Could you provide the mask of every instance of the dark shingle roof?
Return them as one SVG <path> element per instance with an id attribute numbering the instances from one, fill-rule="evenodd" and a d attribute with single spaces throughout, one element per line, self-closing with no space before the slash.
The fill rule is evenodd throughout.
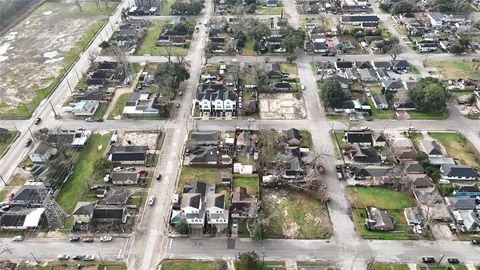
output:
<path id="1" fill-rule="evenodd" d="M 147 152 L 148 148 L 147 146 L 112 146 L 110 151 L 112 155 L 112 161 L 138 161 L 145 160 L 147 156 Z"/>
<path id="2" fill-rule="evenodd" d="M 348 132 L 347 135 L 347 142 L 352 144 L 355 143 L 371 143 L 373 142 L 372 133 L 368 131 L 369 132 Z"/>
<path id="3" fill-rule="evenodd" d="M 125 209 L 124 207 L 98 207 L 94 209 L 92 218 L 95 219 L 122 219 Z"/>
<path id="4" fill-rule="evenodd" d="M 442 165 L 441 168 L 443 172 L 442 174 L 449 177 L 461 177 L 472 178 L 476 178 L 478 175 L 471 167 L 462 165 Z"/>

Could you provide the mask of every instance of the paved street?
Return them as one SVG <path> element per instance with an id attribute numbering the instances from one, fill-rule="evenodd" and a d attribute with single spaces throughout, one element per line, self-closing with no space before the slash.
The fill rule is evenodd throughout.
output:
<path id="1" fill-rule="evenodd" d="M 316 75 L 309 64 L 313 61 L 333 61 L 339 58 L 355 61 L 368 60 L 390 60 L 389 55 L 343 55 L 335 57 L 327 57 L 297 53 L 298 76 L 307 89 L 303 92 L 306 105 L 307 120 L 257 120 L 249 125 L 254 129 L 288 129 L 292 127 L 309 130 L 312 134 L 315 150 L 332 156 L 326 162 L 325 180 L 328 186 L 330 197 L 328 208 L 334 231 L 333 238 L 326 240 L 268 240 L 256 243 L 248 239 L 229 240 L 235 242 L 233 250 L 227 248 L 227 239 L 196 239 L 168 238 L 166 234 L 171 201 L 182 163 L 181 156 L 188 131 L 194 127 L 200 130 L 232 130 L 236 127 L 246 128 L 249 124 L 246 119 L 230 120 L 193 120 L 190 115 L 192 103 L 200 75 L 201 64 L 205 62 L 204 54 L 208 31 L 203 24 L 213 16 L 213 1 L 207 0 L 203 12 L 195 18 L 200 22 L 199 32 L 194 34 L 189 53 L 186 58 L 190 66 L 190 79 L 183 84 L 184 95 L 179 98 L 180 107 L 168 121 L 107 120 L 100 123 L 66 119 L 55 119 L 52 107 L 59 112 L 64 101 L 70 94 L 69 85 L 73 87 L 78 81 L 78 76 L 88 69 L 90 53 L 98 52 L 98 45 L 105 37 L 110 37 L 120 18 L 120 8 L 129 6 L 132 0 L 124 0 L 109 20 L 108 24 L 94 40 L 53 94 L 37 108 L 32 119 L 25 121 L 0 121 L 0 127 L 17 128 L 22 134 L 0 162 L 0 174 L 7 180 L 28 150 L 23 145 L 30 136 L 29 127 L 34 131 L 33 118 L 42 117 L 43 121 L 40 127 L 71 129 L 82 127 L 93 130 L 163 130 L 166 135 L 155 172 L 162 174 L 162 181 L 153 181 L 149 196 L 156 196 L 156 204 L 143 208 L 131 237 L 123 239 L 117 238 L 111 243 L 69 243 L 66 239 L 46 238 L 28 239 L 23 242 L 14 242 L 10 239 L 0 238 L 0 245 L 12 251 L 2 254 L 2 258 L 18 260 L 23 259 L 33 260 L 30 251 L 39 259 L 54 259 L 57 255 L 65 253 L 70 255 L 83 254 L 101 255 L 105 259 L 125 259 L 129 269 L 147 270 L 156 268 L 163 258 L 185 258 L 204 259 L 233 258 L 240 252 L 252 250 L 265 254 L 266 259 L 291 259 L 296 260 L 319 259 L 331 261 L 343 269 L 365 269 L 367 262 L 374 258 L 379 261 L 417 262 L 420 256 L 426 255 L 437 256 L 444 254 L 471 263 L 478 262 L 479 249 L 466 242 L 451 241 L 370 241 L 361 239 L 356 233 L 350 215 L 350 208 L 346 198 L 344 185 L 336 180 L 334 151 L 328 133 L 333 129 L 344 129 L 348 126 L 343 121 L 331 121 L 327 119 L 317 93 Z M 359 126 L 367 125 L 373 129 L 384 129 L 388 131 L 406 130 L 411 126 L 427 130 L 459 130 L 480 150 L 480 122 L 464 118 L 455 107 L 449 106 L 449 118 L 444 120 L 387 120 L 358 123 Z M 428 55 L 416 53 L 402 44 L 406 51 L 399 58 L 408 60 L 416 66 L 424 77 L 428 74 L 422 64 L 424 60 L 433 58 L 437 60 L 470 59 L 479 55 L 456 55 L 444 54 Z M 219 56 L 210 58 L 209 61 L 265 62 L 267 57 L 270 62 L 286 60 L 285 56 Z M 299 27 L 303 18 L 314 18 L 320 15 L 299 15 L 295 6 L 295 0 L 285 0 L 286 16 L 292 26 Z M 156 63 L 165 62 L 167 58 L 160 56 L 130 56 L 128 61 L 139 63 Z M 143 17 L 141 18 L 158 19 L 171 19 L 177 16 Z M 383 21 L 390 21 L 389 14 L 378 13 Z M 398 35 L 389 22 L 386 26 L 394 35 Z M 267 18 L 273 15 L 251 15 L 260 18 Z M 109 56 L 102 56 L 98 60 L 110 60 Z M 374 4 L 373 9 L 379 13 L 378 6 Z"/>

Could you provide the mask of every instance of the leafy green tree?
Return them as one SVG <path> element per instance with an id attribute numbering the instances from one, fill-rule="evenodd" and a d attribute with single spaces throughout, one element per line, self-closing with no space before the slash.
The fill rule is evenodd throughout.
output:
<path id="1" fill-rule="evenodd" d="M 260 49 L 260 42 L 256 40 L 254 43 L 252 48 L 254 52 L 258 52 Z"/>
<path id="2" fill-rule="evenodd" d="M 175 225 L 175 231 L 178 233 L 183 234 L 187 234 L 189 233 L 189 229 L 188 225 L 186 221 L 182 220 L 183 221 L 179 221 L 181 222 Z"/>
<path id="3" fill-rule="evenodd" d="M 331 77 L 322 81 L 320 85 L 320 89 L 321 93 L 320 94 L 325 106 L 332 108 L 340 106 L 343 101 L 345 97 L 345 94 L 341 88 L 340 84 L 337 82 L 335 78 Z"/>
<path id="4" fill-rule="evenodd" d="M 243 32 L 239 32 L 236 36 L 237 46 L 241 48 L 242 48 L 246 45 L 245 44 L 247 38 L 246 36 Z"/>
<path id="5" fill-rule="evenodd" d="M 409 13 L 413 12 L 415 8 L 414 7 L 410 2 L 402 1 L 401 1 L 392 6 L 390 10 L 392 14 Z"/>
<path id="6" fill-rule="evenodd" d="M 287 50 L 286 51 L 290 53 L 294 51 L 296 47 L 303 47 L 304 42 L 305 38 L 305 33 L 303 30 L 299 29 L 295 29 L 291 26 L 287 26 L 280 31 L 280 33 L 283 37 L 282 42 L 282 47 Z"/>
<path id="7" fill-rule="evenodd" d="M 97 172 L 104 173 L 110 171 L 113 167 L 112 162 L 106 158 L 102 158 L 95 162 L 94 166 L 94 170 Z"/>
<path id="8" fill-rule="evenodd" d="M 292 61 L 295 61 L 297 57 L 296 56 L 295 54 L 289 54 L 287 57 L 287 62 L 291 64 L 294 62 Z"/>
<path id="9" fill-rule="evenodd" d="M 466 47 L 460 44 L 460 43 L 456 43 L 452 45 L 449 48 L 449 52 L 455 54 L 461 54 L 465 52 L 466 51 Z"/>
<path id="10" fill-rule="evenodd" d="M 237 268 L 240 269 L 247 269 L 252 270 L 260 268 L 261 266 L 258 254 L 254 251 L 249 251 L 251 252 L 245 252 L 240 254 L 237 263 Z"/>
<path id="11" fill-rule="evenodd" d="M 189 79 L 190 77 L 189 71 L 186 68 L 184 63 L 169 62 L 165 62 L 158 65 L 155 74 L 156 79 L 159 84 L 167 85 L 173 88 L 178 88 L 178 86 L 181 82 Z"/>
<path id="12" fill-rule="evenodd" d="M 256 40 L 259 40 L 272 34 L 270 28 L 263 23 L 259 23 L 250 29 L 249 34 L 251 36 Z"/>
<path id="13" fill-rule="evenodd" d="M 444 112 L 446 108 L 446 100 L 447 98 L 445 89 L 442 84 L 439 80 L 429 77 L 420 79 L 416 87 L 409 89 L 408 93 L 409 97 L 415 104 L 417 109 L 422 112 Z"/>
<path id="14" fill-rule="evenodd" d="M 109 48 L 110 47 L 110 43 L 107 41 L 102 41 L 99 45 L 100 48 L 105 49 Z"/>

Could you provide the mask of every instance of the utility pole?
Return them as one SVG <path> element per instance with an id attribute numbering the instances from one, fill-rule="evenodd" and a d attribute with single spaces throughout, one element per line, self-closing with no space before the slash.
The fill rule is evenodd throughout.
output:
<path id="1" fill-rule="evenodd" d="M 7 185 L 7 184 L 3 177 L 0 175 L 0 178 L 2 182 L 3 182 L 6 187 Z"/>
<path id="2" fill-rule="evenodd" d="M 40 263 L 40 262 L 34 255 L 30 250 L 31 257 L 32 256 L 33 257 L 36 262 L 36 263 Z"/>
<path id="3" fill-rule="evenodd" d="M 35 141 L 34 136 L 29 126 L 28 129 L 28 130 L 31 136 L 33 141 Z"/>
<path id="4" fill-rule="evenodd" d="M 103 265 L 105 265 L 105 264 L 102 257 L 101 256 L 100 252 L 98 252 L 99 257 Z"/>
<path id="5" fill-rule="evenodd" d="M 53 105 L 49 99 L 49 103 L 53 111 L 55 118 L 58 117 L 58 116 L 55 110 Z"/>
<path id="6" fill-rule="evenodd" d="M 13 121 L 12 120 L 12 125 L 13 125 L 15 130 L 18 131 L 18 129 Z"/>
<path id="7" fill-rule="evenodd" d="M 65 79 L 69 88 L 69 89 L 71 93 L 72 95 L 73 93 L 73 91 L 68 79 L 68 77 L 65 77 Z"/>

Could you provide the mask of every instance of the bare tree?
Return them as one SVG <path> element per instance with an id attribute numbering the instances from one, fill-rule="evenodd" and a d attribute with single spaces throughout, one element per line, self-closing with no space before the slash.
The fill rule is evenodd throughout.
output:
<path id="1" fill-rule="evenodd" d="M 99 0 L 94 0 L 96 7 L 97 11 L 98 10 L 100 9 L 100 5 Z"/>
<path id="2" fill-rule="evenodd" d="M 80 12 L 82 12 L 82 7 L 79 1 L 80 0 L 75 0 L 75 3 Z"/>
<path id="3" fill-rule="evenodd" d="M 400 166 L 395 166 L 386 172 L 385 178 L 391 185 L 394 190 L 401 191 L 409 192 L 411 191 L 413 186 L 413 182 L 409 180 L 406 171 Z"/>
<path id="4" fill-rule="evenodd" d="M 398 44 L 394 44 L 390 50 L 389 49 L 388 53 L 392 59 L 392 60 L 396 60 L 397 57 L 403 52 L 402 47 Z"/>
<path id="5" fill-rule="evenodd" d="M 90 51 L 88 55 L 88 59 L 91 67 L 95 67 L 95 61 L 97 57 L 97 53 L 93 52 L 95 51 Z"/>
<path id="6" fill-rule="evenodd" d="M 113 48 L 113 56 L 115 59 L 120 65 L 120 69 L 124 72 L 125 76 L 125 78 L 130 78 L 132 74 L 132 69 L 129 62 L 128 61 L 128 54 L 127 49 L 123 47 L 116 46 L 114 47 Z"/>

